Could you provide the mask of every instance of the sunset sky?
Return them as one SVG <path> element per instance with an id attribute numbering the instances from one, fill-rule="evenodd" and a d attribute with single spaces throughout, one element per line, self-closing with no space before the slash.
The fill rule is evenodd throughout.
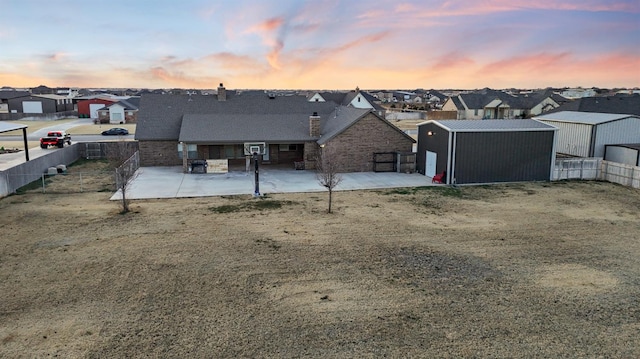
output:
<path id="1" fill-rule="evenodd" d="M 227 88 L 328 89 L 375 89 L 456 88 L 460 89 L 489 88 L 598 87 L 640 87 L 640 0 L 567 0 L 563 1 L 497 0 L 406 1 L 358 0 L 273 1 L 153 0 L 2 0 L 0 4 L 0 86 L 31 87 L 43 84 L 51 87 L 188 88 L 215 88 L 221 81 Z"/>

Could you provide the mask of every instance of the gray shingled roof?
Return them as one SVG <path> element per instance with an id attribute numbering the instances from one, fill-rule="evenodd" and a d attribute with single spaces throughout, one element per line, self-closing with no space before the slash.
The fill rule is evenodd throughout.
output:
<path id="1" fill-rule="evenodd" d="M 138 116 L 138 123 L 136 131 L 136 140 L 167 140 L 204 141 L 203 133 L 212 136 L 207 140 L 231 141 L 233 137 L 241 141 L 260 134 L 283 141 L 298 141 L 309 138 L 309 116 L 316 112 L 322 119 L 335 110 L 336 104 L 332 102 L 310 102 L 303 96 L 277 96 L 271 100 L 264 91 L 247 91 L 238 94 L 234 91 L 227 90 L 227 101 L 218 101 L 217 96 L 160 95 L 146 94 L 142 96 Z M 212 133 L 209 126 L 224 132 L 228 132 L 228 135 Z M 186 121 L 183 126 L 183 116 Z M 239 133 L 244 133 L 241 139 Z M 185 131 L 181 135 L 181 129 Z"/>
<path id="2" fill-rule="evenodd" d="M 126 100 L 122 100 L 115 103 L 109 105 L 105 105 L 104 107 L 98 109 L 98 111 L 103 111 L 116 104 L 121 106 L 126 110 L 137 110 L 139 106 L 139 98 L 137 97 L 133 97 Z"/>
<path id="3" fill-rule="evenodd" d="M 137 110 L 139 107 L 140 98 L 138 97 L 131 97 L 128 99 L 120 101 L 126 109 L 131 110 Z"/>
<path id="4" fill-rule="evenodd" d="M 460 111 L 465 109 L 464 105 L 462 103 L 458 97 L 459 96 L 452 96 L 454 97 L 450 97 L 450 98 L 453 102 L 456 108 Z"/>
<path id="5" fill-rule="evenodd" d="M 347 128 L 371 110 L 359 109 L 339 105 L 334 102 L 309 102 L 305 96 L 292 95 L 278 96 L 271 98 L 263 91 L 251 91 L 239 92 L 227 90 L 226 101 L 218 101 L 217 96 L 144 94 L 140 101 L 135 139 L 140 140 L 168 140 L 205 143 L 234 143 L 252 141 L 299 142 L 316 140 L 327 141 Z M 321 119 L 321 139 L 311 137 L 309 131 L 309 118 L 315 111 Z M 389 124 L 393 128 L 406 136 L 402 131 Z"/>
<path id="6" fill-rule="evenodd" d="M 415 140 L 403 131 L 379 116 L 370 109 L 360 109 L 352 107 L 342 106 L 328 116 L 328 118 L 322 124 L 321 130 L 322 134 L 321 138 L 316 142 L 319 144 L 323 144 L 329 141 L 336 136 L 344 131 L 355 123 L 361 118 L 369 113 L 371 113 L 387 124 L 391 128 L 397 131 L 415 143 Z"/>
<path id="7" fill-rule="evenodd" d="M 559 107 L 553 110 L 548 113 L 567 111 L 589 112 L 600 113 L 623 114 L 640 115 L 640 95 L 616 95 L 618 96 L 596 97 L 587 97 L 574 100 L 563 104 Z"/>
<path id="8" fill-rule="evenodd" d="M 178 140 L 184 110 L 188 103 L 189 96 L 184 95 L 145 94 L 141 96 L 135 135 L 135 139 L 140 140 Z"/>
<path id="9" fill-rule="evenodd" d="M 419 124 L 419 126 L 430 123 L 433 123 L 451 132 L 491 132 L 514 131 L 533 131 L 556 130 L 556 127 L 550 125 L 542 122 L 530 119 L 516 120 L 451 120 L 429 121 Z"/>
<path id="10" fill-rule="evenodd" d="M 338 105 L 343 103 L 343 101 L 347 93 L 345 92 L 319 92 L 323 99 L 328 102 L 332 102 Z"/>
<path id="11" fill-rule="evenodd" d="M 318 139 L 310 136 L 309 123 L 309 115 L 303 114 L 243 114 L 237 113 L 223 114 L 186 114 L 183 119 L 179 140 L 192 143 L 233 143 L 257 141 L 277 142 L 298 142 L 313 141 Z"/>
<path id="12" fill-rule="evenodd" d="M 548 97 L 552 97 L 552 90 L 545 90 L 537 91 L 527 95 L 518 96 L 514 96 L 507 93 L 486 88 L 476 92 L 468 93 L 459 95 L 462 99 L 469 109 L 482 109 L 494 100 L 498 99 L 513 109 L 531 109 Z M 460 110 L 464 108 L 458 106 L 460 100 L 454 97 L 454 103 Z"/>

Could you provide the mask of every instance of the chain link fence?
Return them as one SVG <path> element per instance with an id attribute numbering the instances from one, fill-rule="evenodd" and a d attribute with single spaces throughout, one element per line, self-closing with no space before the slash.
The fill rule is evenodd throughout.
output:
<path id="1" fill-rule="evenodd" d="M 115 171 L 111 169 L 107 161 L 99 160 L 95 160 L 91 161 L 81 160 L 82 163 L 70 167 L 65 171 L 60 171 L 56 174 L 50 174 L 44 173 L 40 175 L 40 178 L 20 188 L 15 192 L 19 194 L 30 193 L 65 194 L 73 193 L 96 192 L 108 192 L 112 193 L 116 191 L 115 180 Z M 12 177 L 27 176 L 33 179 L 33 175 L 14 175 L 9 175 Z"/>

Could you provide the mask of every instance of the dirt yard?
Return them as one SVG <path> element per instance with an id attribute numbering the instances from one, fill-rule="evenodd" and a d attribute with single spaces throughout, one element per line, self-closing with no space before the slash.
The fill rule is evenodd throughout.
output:
<path id="1" fill-rule="evenodd" d="M 118 204 L 107 200 L 112 193 L 42 194 L 36 190 L 0 199 L 0 357 L 62 357 L 66 358 L 155 357 L 207 358 L 321 357 L 530 358 L 640 358 L 640 191 L 602 182 L 559 182 L 481 187 L 400 189 L 335 193 L 335 214 L 326 214 L 327 194 L 284 194 L 256 200 L 245 196 L 133 201 L 133 213 L 119 214 Z"/>

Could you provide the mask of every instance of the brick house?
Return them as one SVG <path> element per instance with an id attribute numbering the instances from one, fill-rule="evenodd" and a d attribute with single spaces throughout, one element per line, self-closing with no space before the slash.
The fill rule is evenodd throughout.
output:
<path id="1" fill-rule="evenodd" d="M 135 137 L 139 142 L 141 166 L 182 166 L 187 172 L 187 162 L 195 160 L 226 159 L 230 166 L 246 164 L 246 144 L 263 145 L 262 163 L 269 165 L 285 165 L 294 168 L 294 162 L 303 162 L 306 169 L 315 169 L 315 160 L 321 148 L 331 148 L 337 156 L 341 172 L 372 171 L 374 152 L 411 152 L 414 140 L 399 129 L 378 115 L 374 110 L 336 104 L 332 101 L 316 101 L 297 94 L 262 91 L 228 91 L 221 85 L 216 96 L 192 95 L 171 95 L 143 94 L 140 103 Z"/>
<path id="2" fill-rule="evenodd" d="M 139 97 L 132 97 L 125 100 L 121 100 L 117 102 L 105 106 L 97 110 L 98 117 L 96 123 L 109 123 L 113 124 L 136 123 L 139 103 Z"/>

